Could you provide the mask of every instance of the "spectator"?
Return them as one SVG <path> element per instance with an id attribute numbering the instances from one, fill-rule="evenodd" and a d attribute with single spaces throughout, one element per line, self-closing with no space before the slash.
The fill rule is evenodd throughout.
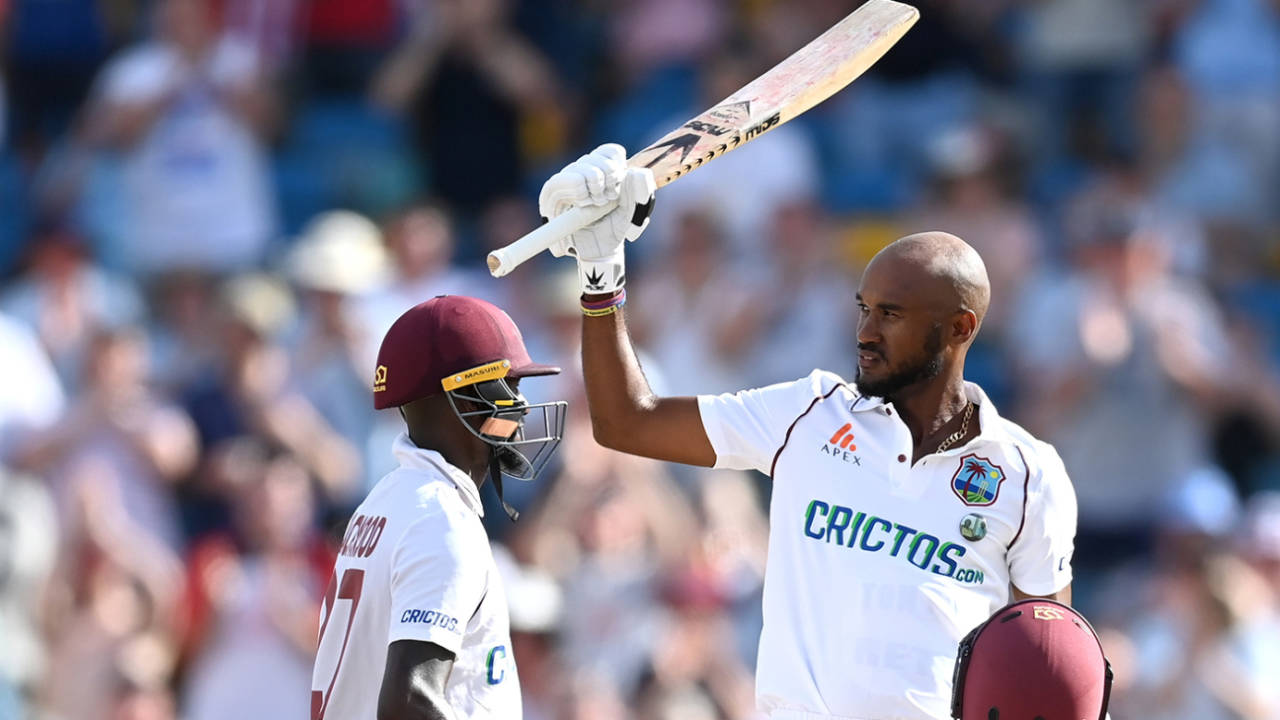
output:
<path id="1" fill-rule="evenodd" d="M 1269 187 L 1275 182 L 1251 175 L 1249 165 L 1225 138 L 1205 132 L 1199 126 L 1196 98 L 1183 75 L 1176 68 L 1158 67 L 1149 71 L 1140 85 L 1137 105 L 1142 166 L 1162 205 L 1174 208 L 1200 222 L 1247 224 L 1259 222 Z"/>
<path id="2" fill-rule="evenodd" d="M 547 572 L 520 565 L 503 545 L 494 545 L 494 558 L 509 596 L 512 643 L 516 666 L 520 673 L 524 717 L 530 720 L 550 720 L 559 716 L 555 713 L 556 705 L 565 685 L 564 666 L 558 652 L 558 634 L 563 621 L 564 598 L 560 587 Z"/>
<path id="3" fill-rule="evenodd" d="M 735 639 L 725 611 L 725 590 L 700 553 L 695 549 L 682 565 L 667 573 L 659 586 L 667 617 L 650 659 L 640 716 L 657 720 L 675 720 L 683 718 L 749 718 L 754 708 L 754 685 L 749 672 L 734 653 L 723 652 Z"/>
<path id="4" fill-rule="evenodd" d="M 749 669 L 754 668 L 759 644 L 759 631 L 763 624 L 762 597 L 764 571 L 767 553 L 768 521 L 760 504 L 759 477 L 726 471 L 707 475 L 697 489 L 702 523 L 701 552 L 710 572 L 717 580 L 725 606 L 723 614 L 731 620 L 733 633 L 732 645 L 736 650 L 736 664 Z"/>
<path id="5" fill-rule="evenodd" d="M 153 366 L 158 384 L 179 396 L 184 394 L 204 377 L 215 371 L 222 351 L 217 333 L 209 331 L 218 324 L 215 278 L 200 272 L 169 272 L 151 285 L 149 309 L 152 321 L 148 329 L 153 348 Z"/>
<path id="6" fill-rule="evenodd" d="M 422 164 L 426 168 L 434 193 L 464 220 L 474 220 L 490 202 L 521 191 L 527 153 L 520 136 L 521 120 L 538 114 L 554 124 L 557 112 L 555 79 L 544 56 L 510 25 L 507 0 L 440 0 L 432 4 L 432 12 L 420 14 L 407 37 L 380 72 L 374 88 L 375 98 L 383 105 L 407 114 Z"/>
<path id="7" fill-rule="evenodd" d="M 381 288 L 390 272 L 379 228 L 366 218 L 350 211 L 333 211 L 314 218 L 289 256 L 286 271 L 303 296 L 300 322 L 287 341 L 294 383 L 330 426 L 363 455 L 366 483 L 370 487 L 381 475 L 370 475 L 378 457 L 386 455 L 383 448 L 369 448 L 376 415 L 368 397 L 373 364 L 364 353 L 377 339 L 356 316 L 357 304 Z"/>
<path id="8" fill-rule="evenodd" d="M 768 384 L 780 377 L 801 377 L 816 367 L 850 368 L 855 326 L 847 320 L 855 310 L 853 277 L 834 259 L 832 235 L 820 207 L 810 200 L 800 199 L 777 205 L 768 228 L 761 233 L 767 237 L 768 259 L 751 293 L 745 329 L 740 331 L 738 347 L 730 347 L 727 354 L 746 353 L 746 382 L 752 386 Z M 803 357 L 779 351 L 782 347 L 807 347 Z"/>
<path id="9" fill-rule="evenodd" d="M 676 65 L 689 65 L 706 58 L 719 46 L 728 26 L 723 6 L 713 0 L 643 0 L 622 6 L 613 14 L 611 31 L 617 60 L 627 78 L 638 79 L 655 70 Z M 727 92 L 716 99 L 727 97 Z"/>
<path id="10" fill-rule="evenodd" d="M 470 294 L 467 275 L 452 265 L 456 243 L 453 224 L 447 213 L 437 205 L 422 205 L 409 208 L 393 216 L 387 224 L 385 238 L 394 274 L 387 285 L 372 292 L 361 301 L 360 313 L 367 339 L 364 354 L 364 367 L 373 367 L 377 352 L 378 339 L 405 310 L 432 297 L 443 294 Z"/>
<path id="11" fill-rule="evenodd" d="M 290 359 L 278 339 L 295 314 L 293 299 L 284 284 L 267 276 L 251 275 L 232 278 L 221 288 L 220 298 L 223 312 L 221 334 L 225 356 L 218 372 L 189 389 L 184 402 L 196 423 L 204 446 L 214 448 L 223 442 L 248 434 L 258 435 L 294 453 L 321 483 L 325 500 L 338 505 L 348 502 L 360 473 L 359 453 L 337 433 L 290 380 Z"/>
<path id="12" fill-rule="evenodd" d="M 1209 463 L 1208 418 L 1216 393 L 1226 385 L 1230 351 L 1217 309 L 1202 285 L 1169 273 L 1168 244 L 1137 225 L 1131 208 L 1104 197 L 1073 204 L 1068 215 L 1073 267 L 1067 276 L 1030 283 L 1012 324 L 1013 352 L 1024 400 L 1023 416 L 1053 443 L 1071 471 L 1080 506 L 1080 531 L 1077 537 L 1077 565 L 1087 567 L 1093 562 L 1117 562 L 1149 545 L 1152 522 L 1150 501 L 1165 494 L 1181 476 Z M 1150 453 L 1132 452 L 1141 447 L 1160 449 Z"/>
<path id="13" fill-rule="evenodd" d="M 1276 624 L 1275 600 L 1263 581 L 1234 555 L 1211 555 L 1197 559 L 1189 567 L 1171 569 L 1157 600 L 1160 604 L 1152 611 L 1145 612 L 1133 631 L 1136 654 L 1134 686 L 1116 711 L 1157 720 L 1191 718 L 1210 720 L 1270 720 L 1280 715 L 1274 683 L 1275 672 L 1280 671 L 1280 625 Z"/>
<path id="14" fill-rule="evenodd" d="M 1219 160 L 1234 165 L 1244 181 L 1238 204 L 1231 208 L 1234 215 L 1252 221 L 1276 221 L 1280 216 L 1273 201 L 1274 196 L 1245 191 L 1255 187 L 1274 187 L 1280 180 L 1280 9 L 1265 0 L 1201 0 L 1187 16 L 1173 39 L 1174 60 L 1186 78 L 1194 100 L 1191 117 L 1195 145 L 1214 149 Z"/>
<path id="15" fill-rule="evenodd" d="M 79 388 L 86 353 L 90 340 L 99 330 L 138 324 L 143 320 L 144 309 L 141 296 L 129 281 L 95 266 L 91 261 L 83 240 L 66 226 L 50 226 L 37 232 L 30 243 L 30 261 L 27 273 L 0 296 L 0 308 L 26 323 L 37 333 L 53 360 L 64 386 L 73 391 Z"/>
<path id="16" fill-rule="evenodd" d="M 628 696 L 637 689 L 649 655 L 657 650 L 663 618 L 655 602 L 657 559 L 648 549 L 645 513 L 635 494 L 623 487 L 614 489 L 602 488 L 578 519 L 577 530 L 582 556 L 565 582 L 566 612 L 563 649 L 570 671 L 592 669 L 608 684 Z"/>
<path id="17" fill-rule="evenodd" d="M 1051 163 L 1069 162 L 1073 157 L 1087 159 L 1106 148 L 1133 148 L 1130 96 L 1133 91 L 1138 70 L 1150 45 L 1152 29 L 1146 15 L 1148 4 L 1102 0 L 1051 0 L 1027 6 L 1018 48 L 1025 74 L 1027 96 L 1035 102 L 1038 158 Z"/>
<path id="18" fill-rule="evenodd" d="M 84 490 L 79 484 L 92 481 L 97 487 L 89 492 L 105 492 L 118 497 L 123 516 L 151 541 L 173 550 L 180 548 L 183 540 L 176 513 L 174 489 L 194 467 L 200 449 L 190 418 L 154 390 L 150 383 L 146 339 L 138 329 L 125 328 L 96 333 L 88 349 L 84 390 L 57 423 L 27 440 L 18 459 L 23 465 L 48 475 L 65 519 Z"/>
<path id="19" fill-rule="evenodd" d="M 188 676 L 184 717 L 193 720 L 229 718 L 302 718 L 309 712 L 308 684 L 314 651 L 319 602 L 333 559 L 313 528 L 316 508 L 309 477 L 298 460 L 283 453 L 263 458 L 254 475 L 235 491 L 235 533 L 206 536 L 193 547 L 189 567 L 189 650 L 192 654 Z"/>
<path id="20" fill-rule="evenodd" d="M 918 201 L 927 165 L 927 139 L 941 137 L 948 129 L 975 123 L 983 92 L 990 89 L 980 86 L 974 70 L 983 53 L 1001 54 L 1005 40 L 999 33 L 992 33 L 977 47 L 967 38 L 969 28 L 986 17 L 998 15 L 1009 3 L 983 3 L 978 6 L 945 0 L 918 0 L 921 16 L 911 31 L 847 92 L 837 94 L 826 109 L 811 117 L 825 128 L 823 195 L 839 211 L 896 212 Z M 779 24 L 787 11 L 778 9 Z"/>
<path id="21" fill-rule="evenodd" d="M 657 266 L 673 269 L 662 276 L 652 276 L 647 284 L 635 283 L 634 291 L 645 295 L 647 300 L 642 311 L 632 317 L 636 341 L 652 353 L 673 394 L 687 394 L 701 388 L 709 392 L 726 392 L 741 386 L 740 376 L 745 371 L 739 343 L 753 320 L 746 290 L 736 275 L 722 271 L 730 263 L 731 253 L 724 238 L 722 228 L 711 214 L 690 210 L 680 217 L 667 260 Z M 716 313 L 707 313 L 702 309 L 715 306 Z"/>
<path id="22" fill-rule="evenodd" d="M 251 49 L 232 37 L 222 35 L 216 14 L 209 0 L 163 0 L 157 6 L 155 38 L 120 53 L 104 68 L 88 116 L 88 141 L 123 153 L 124 219 L 114 258 L 131 270 L 144 274 L 187 268 L 221 273 L 245 268 L 259 262 L 275 232 L 275 213 L 262 144 L 275 116 L 271 94 L 262 85 L 258 62 Z"/>
<path id="23" fill-rule="evenodd" d="M 171 679 L 173 652 L 155 629 L 166 621 L 155 602 L 133 575 L 113 562 L 94 565 L 88 572 L 84 590 L 85 598 L 68 617 L 60 619 L 54 637 L 53 654 L 42 692 L 42 707 L 52 717 L 80 718 L 84 720 L 117 720 L 122 712 L 142 710 L 136 695 L 122 691 L 130 676 L 144 676 L 155 700 L 143 704 L 163 710 L 166 691 L 158 688 Z M 165 720 L 162 715 L 146 720 Z"/>
<path id="24" fill-rule="evenodd" d="M 90 459 L 78 466 L 64 514 L 63 547 L 55 581 L 47 600 L 50 658 L 41 691 L 41 705 L 52 717 L 109 718 L 123 682 L 136 682 L 149 687 L 165 686 L 172 678 L 176 654 L 168 634 L 176 623 L 175 611 L 182 571 L 177 555 L 129 517 L 117 484 L 111 482 L 110 465 Z"/>
<path id="25" fill-rule="evenodd" d="M 977 125 L 950 130 L 931 141 L 928 156 L 932 174 L 930 191 L 903 224 L 902 232 L 917 232 L 944 229 L 966 239 L 982 255 L 990 279 L 992 297 L 1011 299 L 1019 296 L 1024 280 L 1031 275 L 1041 257 L 1043 240 L 1029 208 L 1012 195 L 1008 151 L 995 128 Z M 1005 334 L 1009 311 L 1015 306 L 1010 302 L 995 302 L 984 322 L 988 342 Z"/>

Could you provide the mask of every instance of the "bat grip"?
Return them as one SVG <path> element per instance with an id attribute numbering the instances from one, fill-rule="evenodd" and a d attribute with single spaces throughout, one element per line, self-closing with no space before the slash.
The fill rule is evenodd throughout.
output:
<path id="1" fill-rule="evenodd" d="M 487 259 L 488 268 L 493 277 L 502 277 L 511 272 L 514 268 L 550 247 L 554 242 L 579 230 L 602 218 L 615 208 L 615 203 L 598 206 L 576 206 L 561 214 L 534 230 L 511 243 L 490 253 Z"/>

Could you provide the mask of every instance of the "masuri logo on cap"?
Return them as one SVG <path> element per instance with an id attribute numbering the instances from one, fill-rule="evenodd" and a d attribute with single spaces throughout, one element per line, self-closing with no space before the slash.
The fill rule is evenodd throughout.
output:
<path id="1" fill-rule="evenodd" d="M 507 376 L 511 366 L 510 361 L 504 359 L 466 370 L 454 375 L 443 378 L 441 383 L 444 390 L 451 391 L 461 387 L 491 380 L 499 379 Z"/>
<path id="2" fill-rule="evenodd" d="M 373 389 L 374 392 L 382 392 L 386 390 L 386 386 L 388 371 L 387 367 L 384 365 L 378 365 L 375 371 L 375 375 Z"/>

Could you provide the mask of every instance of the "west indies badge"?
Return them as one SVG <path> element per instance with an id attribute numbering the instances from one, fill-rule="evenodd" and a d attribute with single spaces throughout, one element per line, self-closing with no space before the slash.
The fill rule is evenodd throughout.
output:
<path id="1" fill-rule="evenodd" d="M 1005 478 L 1004 471 L 988 459 L 972 453 L 960 457 L 960 465 L 951 481 L 952 490 L 966 506 L 990 506 L 995 502 L 1001 485 Z"/>

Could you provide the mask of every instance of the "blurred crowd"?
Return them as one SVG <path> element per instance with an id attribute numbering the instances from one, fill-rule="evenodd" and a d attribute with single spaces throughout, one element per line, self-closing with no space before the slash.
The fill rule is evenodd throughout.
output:
<path id="1" fill-rule="evenodd" d="M 534 356 L 561 363 L 566 373 L 522 388 L 535 398 L 570 400 L 566 438 L 550 475 L 506 493 L 525 516 L 513 526 L 494 502 L 485 516 L 510 588 L 514 647 L 530 720 L 735 720 L 754 717 L 752 685 L 766 544 L 768 480 L 754 475 L 691 470 L 618 455 L 595 446 L 584 411 L 574 270 L 544 257 L 499 282 L 484 273 L 483 254 L 537 225 L 535 192 L 548 173 L 601 141 L 637 149 L 737 89 L 856 7 L 847 0 L 2 0 L 0 204 L 0 718 L 44 720 L 305 719 L 319 598 L 349 511 L 388 468 L 399 417 L 372 411 L 370 384 L 378 341 L 402 310 L 442 292 L 493 300 L 517 319 Z M 853 287 L 868 257 L 896 236 L 925 228 L 953 231 L 980 249 L 992 278 L 994 308 L 970 357 L 969 374 L 1004 412 L 1060 449 L 1080 503 L 1075 603 L 1100 627 L 1117 673 L 1112 716 L 1150 720 L 1280 720 L 1280 17 L 1277 0 L 917 0 L 923 19 L 871 73 L 825 104 L 661 191 L 651 229 L 633 248 L 629 319 L 655 389 L 668 395 L 719 392 L 801 377 L 816 366 L 852 375 Z M 874 613 L 895 597 L 848 598 L 854 611 Z"/>

